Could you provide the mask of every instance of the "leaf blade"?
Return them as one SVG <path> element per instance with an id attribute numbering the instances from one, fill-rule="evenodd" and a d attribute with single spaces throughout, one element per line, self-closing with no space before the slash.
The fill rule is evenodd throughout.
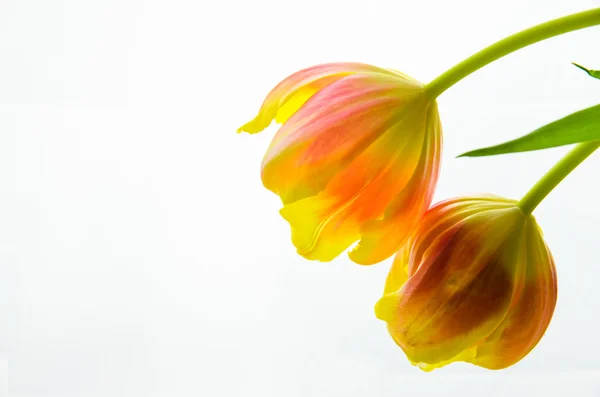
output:
<path id="1" fill-rule="evenodd" d="M 600 140 L 600 104 L 586 109 L 579 111 L 541 127 L 526 135 L 497 145 L 482 148 L 466 152 L 457 157 L 482 157 L 496 155 L 540 150 L 583 142 Z"/>

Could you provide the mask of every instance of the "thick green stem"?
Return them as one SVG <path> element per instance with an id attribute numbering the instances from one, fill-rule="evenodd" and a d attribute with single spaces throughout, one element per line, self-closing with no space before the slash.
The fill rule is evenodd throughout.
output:
<path id="1" fill-rule="evenodd" d="M 499 41 L 484 49 L 456 65 L 442 74 L 425 86 L 425 88 L 431 98 L 436 98 L 446 90 L 457 82 L 486 65 L 508 54 L 527 46 L 543 40 L 569 32 L 600 24 L 600 8 L 595 8 L 590 10 L 570 15 L 549 21 L 522 31 Z"/>
<path id="2" fill-rule="evenodd" d="M 570 173 L 600 146 L 600 141 L 594 141 L 579 144 L 566 155 L 547 172 L 523 197 L 518 204 L 524 213 L 530 214 L 545 197 Z"/>

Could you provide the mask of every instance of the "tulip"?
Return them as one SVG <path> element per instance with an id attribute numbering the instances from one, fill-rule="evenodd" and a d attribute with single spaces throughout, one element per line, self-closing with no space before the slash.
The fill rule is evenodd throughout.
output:
<path id="1" fill-rule="evenodd" d="M 554 261 L 533 216 L 522 211 L 516 201 L 495 197 L 475 197 L 454 199 L 439 203 L 427 211 L 421 223 L 395 258 L 386 283 L 384 295 L 375 306 L 376 317 L 387 322 L 388 331 L 413 364 L 427 371 L 458 361 L 464 361 L 489 369 L 502 369 L 517 363 L 533 349 L 546 331 L 554 311 L 557 297 L 557 285 Z"/>
<path id="2" fill-rule="evenodd" d="M 441 152 L 441 128 L 436 103 L 426 92 L 422 84 L 399 72 L 359 63 L 332 63 L 307 68 L 289 76 L 268 94 L 257 116 L 238 130 L 253 133 L 261 132 L 274 120 L 282 125 L 274 137 L 263 159 L 261 176 L 264 186 L 278 195 L 284 204 L 279 214 L 290 224 L 293 243 L 299 254 L 310 260 L 330 261 L 356 242 L 361 240 L 349 255 L 352 260 L 361 264 L 373 264 L 389 257 L 398 250 L 431 203 L 439 171 Z"/>

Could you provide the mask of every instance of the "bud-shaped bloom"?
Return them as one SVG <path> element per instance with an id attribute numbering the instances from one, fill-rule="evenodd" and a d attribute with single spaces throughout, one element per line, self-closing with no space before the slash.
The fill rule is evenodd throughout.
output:
<path id="1" fill-rule="evenodd" d="M 301 255 L 309 259 L 325 261 L 332 260 L 356 241 L 361 241 L 350 254 L 351 259 L 362 264 L 376 263 L 394 254 L 402 244 L 430 204 L 437 180 L 441 154 L 441 129 L 436 103 L 428 97 L 422 84 L 396 71 L 358 63 L 331 63 L 304 69 L 285 79 L 268 94 L 256 118 L 238 129 L 252 134 L 262 131 L 274 120 L 282 124 L 266 153 L 262 165 L 262 180 L 265 187 L 279 195 L 284 205 L 280 213 L 290 223 L 293 243 Z"/>
<path id="2" fill-rule="evenodd" d="M 375 310 L 377 317 L 387 322 L 389 332 L 395 341 L 404 351 L 411 362 L 425 370 L 431 370 L 455 361 L 464 361 L 490 369 L 500 369 L 515 364 L 532 350 L 546 331 L 554 311 L 557 297 L 557 285 L 554 261 L 533 216 L 523 213 L 515 201 L 494 197 L 479 197 L 454 199 L 439 203 L 427 211 L 422 221 L 395 259 L 387 280 L 383 298 L 377 304 Z"/>

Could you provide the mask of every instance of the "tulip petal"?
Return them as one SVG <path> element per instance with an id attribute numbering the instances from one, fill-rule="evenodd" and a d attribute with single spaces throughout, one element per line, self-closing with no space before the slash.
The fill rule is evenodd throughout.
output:
<path id="1" fill-rule="evenodd" d="M 474 215 L 482 211 L 496 210 L 514 208 L 516 201 L 504 199 L 491 195 L 482 197 L 474 198 L 467 197 L 443 201 L 430 208 L 426 215 L 421 222 L 412 243 L 413 248 L 407 269 L 409 277 L 413 275 L 424 262 L 420 259 L 429 252 L 433 251 L 432 246 L 438 237 L 446 230 L 450 229 L 467 221 Z"/>
<path id="2" fill-rule="evenodd" d="M 403 346 L 403 341 L 396 339 L 397 332 L 393 325 L 397 315 L 397 310 L 403 301 L 400 292 L 392 292 L 381 298 L 375 307 L 375 314 L 378 319 L 388 322 L 388 330 L 397 344 L 401 347 Z M 477 355 L 477 349 L 473 347 L 462 351 L 451 358 L 446 360 L 437 361 L 433 363 L 427 363 L 420 361 L 413 361 L 409 355 L 408 357 L 412 364 L 427 372 L 440 368 L 454 362 L 471 360 Z"/>
<path id="3" fill-rule="evenodd" d="M 426 372 L 434 371 L 432 370 L 436 369 L 441 368 L 451 363 L 463 361 L 468 362 L 474 358 L 477 353 L 477 347 L 473 347 L 463 351 L 456 356 L 450 359 L 438 362 L 433 364 L 425 363 L 421 362 L 421 363 L 412 362 L 413 365 L 418 366 L 422 370 Z"/>
<path id="4" fill-rule="evenodd" d="M 513 365 L 527 355 L 537 344 L 545 333 L 553 314 L 557 297 L 557 284 L 556 273 L 553 258 L 544 241 L 535 220 L 531 219 L 527 226 L 527 241 L 523 249 L 526 262 L 525 284 L 521 295 L 516 304 L 509 312 L 502 324 L 483 342 L 478 346 L 476 356 L 468 361 L 476 365 L 490 369 L 501 369 Z"/>
<path id="5" fill-rule="evenodd" d="M 301 88 L 288 99 L 277 111 L 275 118 L 276 123 L 283 124 L 307 101 L 317 92 L 343 76 L 336 75 L 323 78 Z"/>
<path id="6" fill-rule="evenodd" d="M 518 216 L 507 217 L 514 220 L 493 225 L 494 235 L 481 241 L 481 235 L 490 229 L 490 222 L 499 217 L 506 219 L 506 211 L 512 211 L 517 215 L 517 210 L 512 209 L 489 210 L 498 214 L 472 215 L 470 219 L 443 233 L 433 244 L 421 260 L 421 264 L 397 293 L 396 312 L 388 319 L 388 329 L 396 342 L 413 362 L 438 365 L 443 361 L 451 362 L 463 352 L 491 333 L 503 320 L 512 301 L 514 293 L 512 261 L 505 261 L 495 256 L 496 251 L 509 240 Z M 389 306 L 390 300 L 388 293 L 379 305 Z"/>
<path id="7" fill-rule="evenodd" d="M 442 202 L 429 209 L 407 243 L 397 254 L 387 279 L 383 296 L 375 307 L 376 316 L 387 322 L 388 330 L 393 339 L 404 351 L 410 361 L 424 371 L 429 371 L 457 361 L 464 361 L 489 369 L 500 369 L 515 364 L 529 353 L 544 335 L 553 314 L 557 296 L 556 273 L 552 256 L 533 217 L 524 213 L 515 201 L 494 197 L 470 198 L 466 197 Z"/>
<path id="8" fill-rule="evenodd" d="M 266 97 L 257 116 L 252 120 L 239 128 L 238 132 L 244 131 L 252 134 L 260 132 L 269 126 L 274 118 L 281 123 L 286 121 L 288 117 L 301 107 L 313 94 L 334 81 L 346 75 L 357 73 L 381 73 L 393 75 L 393 71 L 365 64 L 340 62 L 318 65 L 301 70 L 288 77 L 278 84 Z"/>
<path id="9" fill-rule="evenodd" d="M 400 121 L 382 135 L 365 150 L 354 158 L 352 162 L 339 170 L 320 193 L 285 205 L 281 212 L 282 216 L 289 221 L 292 231 L 292 240 L 299 253 L 308 259 L 331 260 L 360 238 L 360 226 L 367 221 L 380 218 L 389 204 L 407 184 L 417 167 L 424 132 L 423 123 L 415 119 L 418 115 L 411 111 L 405 111 Z"/>
<path id="10" fill-rule="evenodd" d="M 282 126 L 275 136 L 263 160 L 262 179 L 264 186 L 279 195 L 284 205 L 316 194 L 321 191 L 337 173 L 348 165 L 387 130 L 405 116 L 405 112 L 397 112 L 398 108 L 402 109 L 403 102 L 411 101 L 411 94 L 416 94 L 420 92 L 421 87 L 407 81 L 381 74 L 372 73 L 344 77 L 318 92 Z"/>
<path id="11" fill-rule="evenodd" d="M 398 291 L 405 283 L 408 279 L 408 272 L 407 272 L 410 255 L 410 245 L 408 244 L 401 248 L 394 258 L 392 265 L 386 279 L 384 290 L 384 295 Z"/>
<path id="12" fill-rule="evenodd" d="M 384 290 L 385 294 L 399 290 L 409 277 L 416 272 L 419 266 L 411 266 L 411 258 L 420 258 L 424 255 L 424 249 L 430 247 L 439 234 L 466 218 L 485 208 L 490 209 L 490 202 L 494 202 L 494 209 L 509 208 L 515 204 L 515 200 L 507 200 L 492 195 L 475 199 L 468 197 L 443 201 L 430 208 L 426 216 L 421 221 L 413 236 L 399 251 L 395 257 L 387 277 Z M 419 259 L 412 262 L 422 263 Z M 411 250 L 414 245 L 415 249 Z"/>
<path id="13" fill-rule="evenodd" d="M 385 211 L 384 219 L 372 220 L 364 224 L 361 229 L 361 239 L 359 243 L 349 254 L 351 260 L 359 264 L 368 265 L 378 263 L 394 254 L 405 241 L 409 234 L 416 226 L 431 203 L 437 182 L 441 158 L 441 126 L 435 102 L 428 111 L 426 129 L 426 141 L 423 147 L 420 162 L 410 181 Z"/>

